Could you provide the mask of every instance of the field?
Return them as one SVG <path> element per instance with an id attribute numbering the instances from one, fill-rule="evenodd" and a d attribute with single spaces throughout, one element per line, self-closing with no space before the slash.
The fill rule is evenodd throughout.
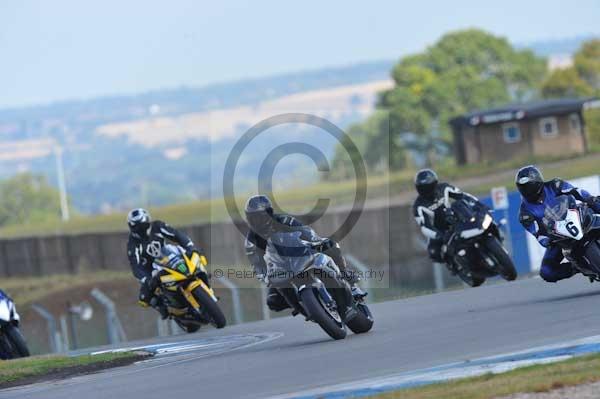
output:
<path id="1" fill-rule="evenodd" d="M 488 164 L 459 167 L 451 165 L 437 167 L 441 179 L 450 181 L 463 189 L 478 195 L 487 195 L 491 187 L 504 185 L 512 189 L 515 170 L 525 162 L 516 160 L 499 164 Z M 77 216 L 67 223 L 59 222 L 13 226 L 6 226 L 0 229 L 0 237 L 16 237 L 34 235 L 73 234 L 95 231 L 121 231 L 126 229 L 126 213 L 113 213 L 111 214 L 88 217 L 84 216 Z M 345 207 L 354 199 L 355 184 L 351 180 L 339 182 L 323 182 L 310 186 L 275 194 L 278 202 L 286 211 L 297 212 L 305 212 L 313 206 L 316 198 L 330 198 L 333 207 Z M 228 216 L 223 199 L 212 199 L 151 209 L 153 217 L 168 220 L 171 224 L 181 226 L 228 220 Z M 406 170 L 390 174 L 374 176 L 368 179 L 368 202 L 374 206 L 390 203 L 395 204 L 406 203 L 414 198 L 414 191 L 412 185 L 414 170 Z M 552 159 L 537 159 L 537 164 L 541 166 L 546 178 L 558 176 L 566 179 L 597 174 L 600 154 L 592 154 L 586 156 L 560 160 Z M 241 210 L 247 196 L 236 197 L 236 202 Z"/>

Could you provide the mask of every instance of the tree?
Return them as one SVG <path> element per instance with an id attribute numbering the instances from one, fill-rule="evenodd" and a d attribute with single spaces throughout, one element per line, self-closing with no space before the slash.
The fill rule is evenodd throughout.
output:
<path id="1" fill-rule="evenodd" d="M 392 75 L 396 86 L 381 95 L 380 106 L 390 111 L 393 134 L 409 131 L 419 134 L 425 134 L 430 131 L 434 120 L 440 120 L 440 130 L 448 136 L 449 130 L 447 122 L 451 117 L 476 109 L 497 106 L 510 101 L 520 101 L 536 95 L 542 79 L 546 72 L 545 60 L 534 55 L 530 50 L 515 50 L 507 40 L 476 29 L 472 29 L 448 33 L 423 53 L 407 57 L 395 65 Z"/>
<path id="2" fill-rule="evenodd" d="M 552 72 L 545 81 L 542 87 L 542 95 L 547 98 L 568 97 L 581 97 L 600 96 L 600 38 L 583 43 L 581 47 L 575 54 L 573 58 L 573 66 L 565 69 L 559 69 Z M 597 146 L 600 144 L 600 109 L 595 108 L 584 110 L 584 118 L 586 125 L 586 129 L 592 145 Z"/>
<path id="3" fill-rule="evenodd" d="M 574 56 L 574 65 L 581 79 L 585 81 L 597 95 L 600 95 L 600 39 L 593 39 L 595 40 L 590 40 L 584 43 Z"/>
<path id="4" fill-rule="evenodd" d="M 59 192 L 48 184 L 45 177 L 28 173 L 23 173 L 14 176 L 7 180 L 0 182 L 0 225 L 17 224 L 23 224 L 51 220 L 56 220 L 59 218 L 60 204 Z"/>
<path id="5" fill-rule="evenodd" d="M 573 97 L 581 97 L 590 96 L 593 94 L 593 90 L 586 81 L 582 79 L 578 73 L 578 70 L 574 67 L 567 68 L 554 70 L 548 77 L 542 86 L 542 95 L 546 98 Z"/>
<path id="6" fill-rule="evenodd" d="M 575 54 L 573 58 L 573 66 L 563 69 L 557 69 L 550 74 L 542 85 L 542 95 L 547 98 L 568 97 L 583 97 L 596 95 L 600 95 L 600 38 L 583 43 L 581 47 Z"/>
<path id="7" fill-rule="evenodd" d="M 354 162 L 364 161 L 367 167 L 372 171 L 385 172 L 390 168 L 398 169 L 404 167 L 406 161 L 403 149 L 399 145 L 399 143 L 390 141 L 388 112 L 377 111 L 363 122 L 350 126 L 346 133 L 348 134 L 347 140 L 352 140 L 358 152 L 349 153 L 343 145 L 344 143 L 336 147 L 332 168 L 332 174 L 327 178 L 331 179 L 350 178 L 354 177 Z"/>
<path id="8" fill-rule="evenodd" d="M 535 56 L 530 50 L 515 50 L 507 40 L 476 29 L 450 32 L 422 53 L 405 57 L 393 68 L 392 75 L 395 84 L 393 88 L 380 94 L 379 105 L 380 113 L 388 113 L 387 129 L 379 128 L 369 120 L 349 129 L 357 133 L 361 132 L 365 152 L 372 158 L 383 142 L 388 142 L 390 152 L 400 151 L 405 133 L 411 132 L 426 140 L 410 139 L 410 146 L 405 144 L 412 152 L 421 148 L 429 153 L 433 150 L 441 154 L 444 146 L 449 144 L 450 132 L 448 120 L 455 116 L 472 110 L 497 106 L 510 101 L 519 101 L 538 96 L 541 83 L 547 71 L 545 59 Z M 395 169 L 405 165 L 404 155 L 399 159 L 390 159 L 390 167 Z M 435 129 L 436 122 L 439 127 L 439 135 L 434 140 L 426 139 Z M 379 153 L 382 158 L 387 154 Z"/>

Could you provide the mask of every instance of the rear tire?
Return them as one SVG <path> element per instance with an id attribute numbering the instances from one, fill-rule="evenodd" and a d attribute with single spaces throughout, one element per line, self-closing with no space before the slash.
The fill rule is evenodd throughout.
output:
<path id="1" fill-rule="evenodd" d="M 194 324 L 188 324 L 178 319 L 175 319 L 176 324 L 178 325 L 181 330 L 187 333 L 194 333 L 198 331 L 201 327 L 200 325 Z"/>
<path id="2" fill-rule="evenodd" d="M 226 325 L 226 319 L 222 311 L 218 305 L 202 287 L 197 287 L 199 288 L 194 289 L 192 293 L 197 301 L 210 317 L 212 320 L 212 324 L 218 329 L 224 328 Z"/>
<path id="3" fill-rule="evenodd" d="M 353 318 L 345 323 L 348 327 L 354 334 L 358 334 L 365 333 L 371 330 L 374 323 L 374 319 L 369 308 L 364 304 L 360 302 L 357 306 L 358 314 Z"/>
<path id="4" fill-rule="evenodd" d="M 454 259 L 453 261 L 454 265 L 454 269 L 456 273 L 463 282 L 471 287 L 477 287 L 481 285 L 485 282 L 485 278 L 474 274 L 469 267 L 464 267 L 459 264 L 458 265 Z"/>
<path id="5" fill-rule="evenodd" d="M 318 299 L 314 290 L 310 288 L 306 288 L 300 292 L 300 298 L 304 306 L 307 310 L 312 320 L 318 323 L 323 330 L 331 337 L 337 340 L 344 339 L 347 333 L 343 324 L 340 325 L 337 321 L 333 319 L 331 315 L 327 312 Z"/>
<path id="6" fill-rule="evenodd" d="M 517 277 L 517 272 L 513 262 L 511 258 L 502 245 L 496 237 L 489 237 L 485 242 L 485 246 L 495 260 L 498 264 L 500 274 L 504 279 L 508 281 L 514 281 Z"/>
<path id="7" fill-rule="evenodd" d="M 13 358 L 26 357 L 31 356 L 25 340 L 19 329 L 13 325 L 7 325 L 3 328 L 6 336 L 12 346 Z"/>

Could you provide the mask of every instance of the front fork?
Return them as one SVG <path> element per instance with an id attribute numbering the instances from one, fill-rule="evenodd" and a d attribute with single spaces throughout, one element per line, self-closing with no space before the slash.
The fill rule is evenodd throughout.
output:
<path id="1" fill-rule="evenodd" d="M 337 311 L 342 316 L 348 313 L 353 307 L 354 301 L 349 284 L 344 279 L 327 278 L 324 282 L 316 276 L 312 275 L 309 281 L 304 280 L 298 287 L 298 293 L 305 289 L 315 289 L 319 296 L 328 307 L 330 306 Z M 330 283 L 326 285 L 325 282 Z"/>

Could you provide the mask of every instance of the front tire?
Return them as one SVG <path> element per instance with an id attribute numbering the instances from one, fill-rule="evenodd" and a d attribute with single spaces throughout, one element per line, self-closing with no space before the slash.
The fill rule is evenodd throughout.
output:
<path id="1" fill-rule="evenodd" d="M 594 241 L 589 244 L 585 250 L 585 254 L 584 255 L 585 259 L 589 262 L 590 268 L 594 271 L 600 276 L 600 241 Z"/>
<path id="2" fill-rule="evenodd" d="M 13 325 L 6 325 L 3 329 L 6 336 L 10 343 L 12 347 L 13 358 L 26 357 L 31 356 L 25 340 L 19 329 Z"/>
<path id="3" fill-rule="evenodd" d="M 511 258 L 505 249 L 496 237 L 490 237 L 486 240 L 485 245 L 486 249 L 488 250 L 490 254 L 496 261 L 498 265 L 499 273 L 504 279 L 508 281 L 514 281 L 517 277 L 517 272 L 513 262 Z"/>
<path id="4" fill-rule="evenodd" d="M 331 337 L 336 340 L 344 339 L 347 333 L 344 327 L 343 323 L 336 321 L 325 309 L 317 297 L 318 294 L 312 288 L 306 288 L 300 292 L 300 298 L 312 320 L 318 323 L 323 330 Z"/>
<path id="5" fill-rule="evenodd" d="M 202 287 L 198 287 L 191 292 L 195 298 L 211 319 L 214 326 L 218 329 L 224 328 L 226 325 L 226 319 L 222 311 L 218 305 Z"/>

